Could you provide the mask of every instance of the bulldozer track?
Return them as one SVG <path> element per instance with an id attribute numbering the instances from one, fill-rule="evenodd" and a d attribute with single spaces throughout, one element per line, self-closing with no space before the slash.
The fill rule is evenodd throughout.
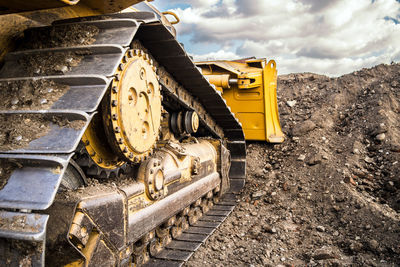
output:
<path id="1" fill-rule="evenodd" d="M 200 124 L 208 131 L 213 138 L 224 140 L 231 156 L 231 166 L 229 171 L 230 185 L 230 192 L 222 197 L 214 195 L 212 201 L 203 195 L 203 199 L 209 206 L 200 206 L 201 202 L 192 204 L 188 212 L 203 214 L 203 217 L 182 215 L 189 219 L 195 217 L 189 227 L 154 251 L 149 251 L 151 258 L 144 266 L 181 266 L 215 230 L 233 210 L 236 203 L 234 193 L 243 188 L 245 177 L 245 142 L 240 123 L 230 111 L 220 93 L 214 89 L 201 73 L 169 30 L 151 12 L 135 12 L 57 21 L 53 24 L 58 26 L 76 24 L 96 26 L 99 30 L 94 43 L 86 45 L 25 50 L 13 52 L 7 55 L 3 67 L 0 72 L 0 83 L 42 79 L 68 85 L 70 89 L 47 110 L 1 110 L 0 114 L 8 115 L 13 114 L 31 116 L 43 115 L 43 120 L 48 121 L 56 115 L 70 122 L 82 121 L 78 128 L 51 124 L 50 132 L 36 142 L 32 142 L 27 147 L 0 151 L 0 158 L 22 163 L 28 168 L 22 168 L 18 180 L 9 180 L 6 190 L 0 190 L 0 208 L 6 210 L 20 210 L 26 212 L 45 210 L 53 203 L 59 185 L 66 168 L 75 151 L 86 128 L 99 107 L 101 101 L 113 80 L 119 78 L 114 75 L 126 52 L 138 50 L 143 51 L 151 57 L 156 67 L 164 103 L 173 103 L 182 109 L 194 111 L 199 115 Z M 25 69 L 24 58 L 41 59 L 46 65 L 54 55 L 76 60 L 78 63 L 56 71 L 44 68 L 30 72 Z M 31 238 L 32 233 L 23 233 L 20 239 Z M 47 215 L 42 215 L 41 220 L 47 221 Z M 45 230 L 45 226 L 40 228 L 42 235 Z M 147 248 L 151 249 L 150 239 Z"/>

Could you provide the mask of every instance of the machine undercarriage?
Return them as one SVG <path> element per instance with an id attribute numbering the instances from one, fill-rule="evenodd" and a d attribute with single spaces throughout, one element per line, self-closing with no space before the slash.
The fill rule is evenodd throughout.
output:
<path id="1" fill-rule="evenodd" d="M 224 198 L 224 193 L 238 191 L 243 186 L 245 177 L 245 143 L 241 125 L 228 108 L 220 93 L 205 79 L 169 29 L 150 12 L 133 12 L 55 21 L 52 26 L 28 29 L 19 49 L 7 55 L 0 73 L 0 90 L 6 92 L 0 114 L 3 142 L 0 146 L 0 251 L 4 258 L 3 265 L 37 266 L 48 265 L 94 266 L 180 265 L 196 250 L 232 210 L 235 204 L 233 195 Z M 22 90 L 31 90 L 31 94 L 21 94 Z M 66 34 L 74 29 L 74 36 Z"/>

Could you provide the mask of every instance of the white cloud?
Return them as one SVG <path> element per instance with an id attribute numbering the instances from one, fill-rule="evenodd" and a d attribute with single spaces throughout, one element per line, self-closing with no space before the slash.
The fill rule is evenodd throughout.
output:
<path id="1" fill-rule="evenodd" d="M 239 59 L 240 57 L 240 56 L 233 52 L 222 50 L 220 50 L 216 52 L 211 52 L 206 54 L 198 55 L 194 54 L 192 55 L 195 61 L 203 61 L 222 60 L 230 60 Z"/>
<path id="2" fill-rule="evenodd" d="M 398 20 L 400 16 L 400 3 L 395 0 L 360 0 L 356 1 L 340 0 L 325 1 L 317 0 L 284 0 L 276 1 L 254 0 L 190 0 L 184 1 L 172 0 L 173 3 L 189 4 L 190 7 L 175 10 L 181 18 L 181 23 L 177 25 L 178 34 L 191 36 L 191 41 L 184 46 L 198 59 L 213 59 L 246 57 L 251 56 L 273 58 L 277 60 L 280 73 L 310 71 L 334 75 L 338 75 L 358 69 L 376 64 L 399 60 L 400 50 L 400 25 L 391 20 L 384 19 L 390 17 Z M 196 49 L 203 44 L 206 45 L 211 43 L 218 44 L 219 48 L 204 54 L 199 53 Z"/>

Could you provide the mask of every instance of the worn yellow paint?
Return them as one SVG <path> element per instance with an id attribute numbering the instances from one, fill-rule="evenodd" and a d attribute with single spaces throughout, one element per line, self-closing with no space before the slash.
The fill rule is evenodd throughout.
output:
<path id="1" fill-rule="evenodd" d="M 277 85 L 277 76 L 276 63 L 272 60 L 268 62 L 264 59 L 246 59 L 248 60 L 228 61 L 217 61 L 197 62 L 196 64 L 202 69 L 202 73 L 209 79 L 210 83 L 214 84 L 217 90 L 221 91 L 224 98 L 232 111 L 242 124 L 246 140 L 261 140 L 273 143 L 281 143 L 285 139 L 280 125 L 276 91 Z"/>

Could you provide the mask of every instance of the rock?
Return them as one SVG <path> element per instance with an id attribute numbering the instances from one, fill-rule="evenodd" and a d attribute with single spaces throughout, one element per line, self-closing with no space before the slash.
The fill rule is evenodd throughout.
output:
<path id="1" fill-rule="evenodd" d="M 378 141 L 382 141 L 385 140 L 385 136 L 386 138 L 385 133 L 382 133 L 375 136 L 377 137 L 375 137 Z"/>
<path id="2" fill-rule="evenodd" d="M 320 232 L 325 232 L 325 230 L 326 230 L 324 226 L 318 226 L 317 225 L 316 230 Z"/>
<path id="3" fill-rule="evenodd" d="M 376 240 L 372 239 L 368 241 L 368 246 L 371 251 L 376 251 L 378 249 L 379 245 L 379 244 Z"/>
<path id="4" fill-rule="evenodd" d="M 394 143 L 390 145 L 390 150 L 393 152 L 400 152 L 400 144 Z"/>
<path id="5" fill-rule="evenodd" d="M 266 163 L 265 168 L 264 166 L 265 170 L 269 170 L 272 169 L 272 165 L 268 163 Z"/>
<path id="6" fill-rule="evenodd" d="M 40 105 L 41 103 L 42 105 L 47 103 L 48 102 L 47 99 L 41 99 L 40 101 Z"/>
<path id="7" fill-rule="evenodd" d="M 295 100 L 291 100 L 293 101 L 286 101 L 286 104 L 290 107 L 294 107 L 296 105 L 297 101 Z"/>
<path id="8" fill-rule="evenodd" d="M 339 236 L 339 232 L 338 231 L 334 231 L 336 232 L 333 232 L 333 236 Z"/>
<path id="9" fill-rule="evenodd" d="M 253 199 L 258 199 L 265 195 L 267 193 L 264 191 L 257 191 L 253 193 L 252 196 Z"/>
<path id="10" fill-rule="evenodd" d="M 371 136 L 375 136 L 380 134 L 383 133 L 387 132 L 387 126 L 383 123 L 378 124 L 380 125 L 373 127 L 375 128 L 370 129 L 370 132 Z"/>
<path id="11" fill-rule="evenodd" d="M 344 178 L 344 182 L 349 184 L 356 185 L 357 185 L 357 184 L 352 177 L 348 176 L 347 176 Z"/>
<path id="12" fill-rule="evenodd" d="M 11 104 L 13 105 L 17 105 L 19 102 L 18 98 L 14 98 L 11 100 Z"/>
<path id="13" fill-rule="evenodd" d="M 363 246 L 362 245 L 360 242 L 355 241 L 351 241 L 349 247 L 350 250 L 354 252 L 359 252 L 361 251 Z"/>
<path id="14" fill-rule="evenodd" d="M 20 135 L 17 136 L 13 139 L 18 142 L 22 140 L 22 136 Z"/>
<path id="15" fill-rule="evenodd" d="M 353 150 L 353 154 L 355 154 L 359 155 L 360 153 L 359 149 L 355 148 Z"/>
<path id="16" fill-rule="evenodd" d="M 300 154 L 298 158 L 296 159 L 299 161 L 304 161 L 306 157 L 304 154 Z"/>
<path id="17" fill-rule="evenodd" d="M 314 165 L 320 164 L 322 162 L 322 158 L 319 154 L 315 154 L 313 155 L 308 159 L 306 163 L 311 166 Z"/>
<path id="18" fill-rule="evenodd" d="M 278 232 L 277 231 L 274 227 L 267 226 L 263 226 L 263 230 L 268 233 L 274 234 Z"/>
<path id="19" fill-rule="evenodd" d="M 325 247 L 323 247 L 319 249 L 316 249 L 312 256 L 314 259 L 315 260 L 324 260 L 337 258 L 337 257 L 334 252 L 333 252 L 331 248 Z"/>
<path id="20" fill-rule="evenodd" d="M 262 168 L 258 168 L 258 167 L 253 171 L 255 172 L 253 172 L 255 176 L 259 177 L 263 177 L 264 176 L 264 172 Z"/>
<path id="21" fill-rule="evenodd" d="M 292 129 L 291 133 L 295 136 L 302 136 L 315 129 L 316 128 L 316 124 L 312 121 L 311 120 L 307 120 L 302 123 L 299 123 L 295 125 Z"/>
<path id="22" fill-rule="evenodd" d="M 373 163 L 374 161 L 374 159 L 367 156 L 366 156 L 364 160 L 366 163 Z"/>

